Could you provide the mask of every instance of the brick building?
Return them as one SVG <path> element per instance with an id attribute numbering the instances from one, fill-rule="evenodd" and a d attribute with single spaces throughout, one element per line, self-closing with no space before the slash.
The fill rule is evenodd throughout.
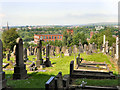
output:
<path id="1" fill-rule="evenodd" d="M 73 29 L 67 29 L 67 33 L 71 33 L 72 36 L 73 34 Z"/>
<path id="2" fill-rule="evenodd" d="M 90 39 L 91 39 L 94 33 L 92 30 L 90 33 Z"/>
<path id="3" fill-rule="evenodd" d="M 45 42 L 48 41 L 49 41 L 62 40 L 63 36 L 64 35 L 58 34 L 39 34 L 41 35 L 34 34 L 34 43 L 36 44 L 39 39 L 41 39 L 45 41 Z"/>

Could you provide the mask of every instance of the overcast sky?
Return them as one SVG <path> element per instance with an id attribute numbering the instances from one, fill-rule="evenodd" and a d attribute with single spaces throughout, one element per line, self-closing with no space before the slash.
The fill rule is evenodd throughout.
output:
<path id="1" fill-rule="evenodd" d="M 5 26 L 8 20 L 9 25 L 41 25 L 52 24 L 50 25 L 56 24 L 54 25 L 61 24 L 86 24 L 90 23 L 109 22 L 117 22 L 118 16 L 118 1 L 120 0 L 18 0 L 0 0 L 0 20 L 1 24 L 0 26 Z"/>

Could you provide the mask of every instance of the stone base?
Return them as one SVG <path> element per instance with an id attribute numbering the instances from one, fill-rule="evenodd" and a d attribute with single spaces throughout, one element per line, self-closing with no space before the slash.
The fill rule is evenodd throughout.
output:
<path id="1" fill-rule="evenodd" d="M 30 71 L 36 71 L 37 69 L 37 67 L 30 67 Z"/>
<path id="2" fill-rule="evenodd" d="M 65 53 L 64 56 L 71 56 L 71 54 L 67 53 Z"/>
<path id="3" fill-rule="evenodd" d="M 7 86 L 6 82 L 7 84 L 7 80 L 5 78 L 5 72 L 0 72 L 0 77 L 3 77 L 1 78 L 0 79 L 0 90 L 6 88 Z"/>
<path id="4" fill-rule="evenodd" d="M 23 79 L 27 78 L 27 74 L 26 65 L 24 63 L 24 66 L 18 66 L 14 67 L 14 71 L 13 78 L 14 80 L 19 79 Z"/>
<path id="5" fill-rule="evenodd" d="M 46 67 L 50 67 L 51 66 L 51 62 L 48 57 L 47 59 L 46 57 L 46 61 L 44 63 Z"/>
<path id="6" fill-rule="evenodd" d="M 43 65 L 43 59 L 39 60 L 37 60 L 36 63 L 36 67 L 40 67 L 40 65 Z"/>

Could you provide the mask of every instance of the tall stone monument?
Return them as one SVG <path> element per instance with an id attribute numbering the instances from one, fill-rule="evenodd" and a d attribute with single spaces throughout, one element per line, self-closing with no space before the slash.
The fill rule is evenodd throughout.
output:
<path id="1" fill-rule="evenodd" d="M 16 58 L 16 67 L 15 65 L 14 70 L 13 79 L 23 79 L 27 78 L 27 74 L 26 65 L 24 64 L 23 55 L 23 42 L 21 38 L 17 38 L 16 43 L 16 48 L 15 52 Z"/>
<path id="2" fill-rule="evenodd" d="M 25 47 L 23 51 L 24 55 L 24 61 L 26 62 L 28 60 L 27 53 L 27 49 Z"/>
<path id="3" fill-rule="evenodd" d="M 50 67 L 51 66 L 50 55 L 50 47 L 48 43 L 46 46 L 46 58 L 45 65 L 46 67 Z"/>
<path id="4" fill-rule="evenodd" d="M 36 66 L 39 67 L 41 65 L 43 65 L 42 52 L 42 40 L 38 40 L 40 41 L 37 41 L 37 57 Z"/>
<path id="5" fill-rule="evenodd" d="M 118 53 L 119 49 L 118 51 L 119 47 L 119 37 L 117 35 L 116 40 L 116 51 L 115 58 L 118 59 Z"/>
<path id="6" fill-rule="evenodd" d="M 3 61 L 3 45 L 1 39 L 0 42 L 0 90 L 1 90 L 6 87 L 6 84 L 7 80 L 5 78 L 5 72 L 4 72 L 2 67 Z"/>
<path id="7" fill-rule="evenodd" d="M 103 37 L 103 49 L 102 51 L 104 54 L 105 50 L 105 34 Z"/>

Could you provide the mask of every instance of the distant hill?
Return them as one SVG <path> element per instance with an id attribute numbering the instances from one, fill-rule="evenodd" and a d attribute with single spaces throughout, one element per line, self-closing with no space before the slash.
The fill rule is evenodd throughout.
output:
<path id="1" fill-rule="evenodd" d="M 91 23 L 86 25 L 96 25 L 109 26 L 118 25 L 118 23 L 116 22 L 102 22 L 98 23 Z"/>

